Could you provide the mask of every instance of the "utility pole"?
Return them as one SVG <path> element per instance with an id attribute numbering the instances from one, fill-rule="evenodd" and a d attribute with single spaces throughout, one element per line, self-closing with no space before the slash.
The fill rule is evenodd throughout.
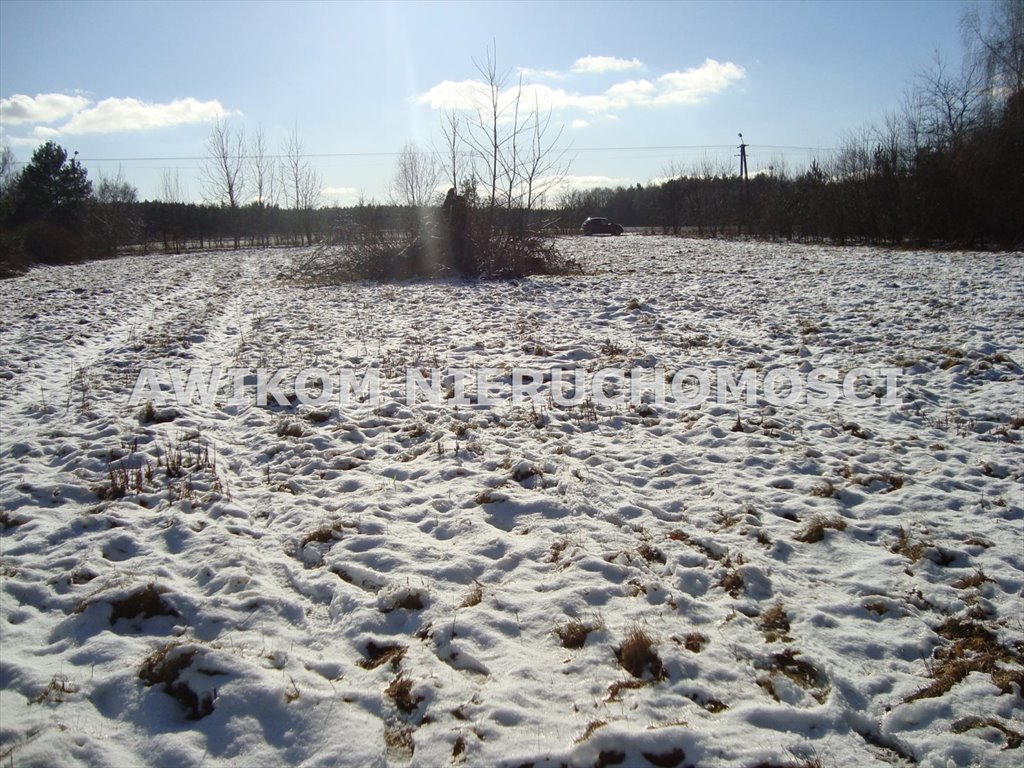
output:
<path id="1" fill-rule="evenodd" d="M 748 176 L 746 150 L 748 145 L 744 142 L 742 133 L 739 133 L 740 144 L 738 148 L 740 161 L 740 175 L 742 187 L 740 207 L 741 207 L 741 214 L 738 234 L 742 234 L 742 227 L 747 217 L 748 189 Z"/>
<path id="2" fill-rule="evenodd" d="M 738 134 L 741 143 L 738 148 L 740 152 L 740 176 L 743 181 L 744 191 L 746 188 L 748 177 L 746 151 L 747 144 L 744 142 L 742 133 Z"/>

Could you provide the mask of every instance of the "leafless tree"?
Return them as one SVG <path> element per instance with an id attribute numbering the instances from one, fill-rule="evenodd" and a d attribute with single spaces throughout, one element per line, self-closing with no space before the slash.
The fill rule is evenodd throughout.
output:
<path id="1" fill-rule="evenodd" d="M 161 177 L 161 183 L 160 200 L 167 203 L 183 203 L 185 200 L 185 194 L 180 179 L 180 174 L 176 168 L 173 173 L 169 170 L 164 170 Z"/>
<path id="2" fill-rule="evenodd" d="M 539 105 L 535 101 L 532 113 L 532 124 L 529 129 L 529 145 L 521 166 L 522 199 L 526 210 L 531 210 L 552 189 L 560 183 L 567 170 L 564 151 L 558 147 L 565 127 L 560 125 L 556 130 L 552 129 L 552 110 L 542 113 Z"/>
<path id="3" fill-rule="evenodd" d="M 93 208 L 94 233 L 105 252 L 112 256 L 116 255 L 119 248 L 135 240 L 138 235 L 140 224 L 134 207 L 138 200 L 138 190 L 124 178 L 123 170 L 119 167 L 115 177 L 101 176 L 94 190 L 94 197 L 96 204 Z"/>
<path id="4" fill-rule="evenodd" d="M 283 150 L 283 160 L 281 168 L 281 176 L 282 188 L 289 206 L 301 215 L 301 225 L 307 244 L 312 245 L 314 233 L 315 210 L 320 205 L 322 193 L 322 183 L 320 175 L 311 165 L 304 153 L 304 146 L 296 124 L 288 135 Z"/>
<path id="5" fill-rule="evenodd" d="M 15 158 L 10 146 L 4 145 L 0 153 L 0 195 L 5 195 L 12 188 L 16 178 L 15 167 Z"/>
<path id="6" fill-rule="evenodd" d="M 447 182 L 453 188 L 458 189 L 462 180 L 475 174 L 469 161 L 471 157 L 465 148 L 465 125 L 463 116 L 455 109 L 450 109 L 441 114 L 441 133 L 443 140 L 443 146 L 437 153 Z"/>
<path id="7" fill-rule="evenodd" d="M 253 212 L 256 218 L 255 225 L 255 235 L 264 246 L 269 245 L 266 230 L 266 210 L 276 203 L 275 169 L 273 159 L 269 156 L 266 137 L 261 125 L 256 131 L 250 143 L 248 155 L 249 173 L 251 180 Z"/>
<path id="8" fill-rule="evenodd" d="M 915 88 L 906 88 L 902 97 L 901 113 L 906 146 L 906 159 L 908 163 L 914 162 L 927 140 L 925 133 L 925 109 L 921 93 Z"/>
<path id="9" fill-rule="evenodd" d="M 436 195 L 442 172 L 437 159 L 433 154 L 421 152 L 413 142 L 407 142 L 403 147 L 398 157 L 396 172 L 391 183 L 390 196 L 395 204 L 408 206 L 414 209 L 420 209 L 426 207 Z"/>
<path id="10" fill-rule="evenodd" d="M 234 247 L 238 249 L 240 238 L 240 224 L 238 211 L 245 198 L 246 180 L 246 149 L 243 129 L 235 129 L 225 120 L 219 119 L 212 129 L 207 145 L 207 159 L 201 173 L 204 195 L 207 201 L 230 209 L 234 223 L 233 227 Z"/>
<path id="11" fill-rule="evenodd" d="M 563 152 L 557 148 L 563 134 L 561 128 L 554 129 L 551 111 L 543 112 L 535 98 L 532 107 L 524 103 L 526 91 L 521 78 L 513 88 L 506 91 L 510 73 L 499 69 L 495 53 L 489 47 L 485 60 L 476 64 L 484 85 L 483 94 L 467 127 L 466 145 L 475 161 L 472 166 L 482 169 L 481 181 L 486 192 L 489 221 L 494 222 L 496 207 L 501 206 L 517 212 L 520 222 L 525 218 L 520 214 L 532 210 L 544 193 L 558 185 L 567 168 Z"/>
<path id="12" fill-rule="evenodd" d="M 186 195 L 180 179 L 179 171 L 167 169 L 162 172 L 159 200 L 167 205 L 161 207 L 159 224 L 164 250 L 179 252 L 184 247 L 181 216 L 175 209 L 186 200 Z"/>
<path id="13" fill-rule="evenodd" d="M 925 109 L 925 132 L 937 148 L 958 147 L 962 142 L 968 129 L 977 122 L 978 113 L 983 105 L 984 85 L 981 68 L 976 61 L 966 58 L 959 73 L 952 72 L 942 56 L 937 53 L 932 67 L 918 75 L 917 84 Z"/>
<path id="14" fill-rule="evenodd" d="M 503 104 L 502 92 L 508 81 L 509 72 L 499 71 L 495 53 L 488 47 L 485 62 L 475 62 L 478 71 L 482 77 L 486 90 L 486 97 L 477 105 L 475 118 L 468 139 L 473 149 L 480 157 L 486 170 L 482 180 L 488 190 L 488 204 L 489 218 L 493 218 L 494 211 L 498 201 L 497 197 L 502 153 L 509 139 L 508 132 L 502 128 L 508 108 L 508 104 Z"/>
<path id="15" fill-rule="evenodd" d="M 1000 0 L 985 6 L 991 11 L 988 20 L 983 20 L 977 6 L 970 7 L 961 22 L 969 54 L 982 67 L 989 96 L 998 99 L 1024 92 L 1024 3 L 1019 0 Z"/>

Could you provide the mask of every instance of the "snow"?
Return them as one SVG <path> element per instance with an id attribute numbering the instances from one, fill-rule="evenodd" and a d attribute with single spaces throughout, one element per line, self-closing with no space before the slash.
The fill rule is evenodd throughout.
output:
<path id="1" fill-rule="evenodd" d="M 1022 709 L 1024 550 L 1024 255 L 914 252 L 628 236 L 560 241 L 585 274 L 511 281 L 310 286 L 287 278 L 300 250 L 140 257 L 38 270 L 0 284 L 4 314 L 0 356 L 0 548 L 0 757 L 5 765 L 133 766 L 208 765 L 777 765 L 819 760 L 824 764 L 1018 765 Z M 663 370 L 808 370 L 899 367 L 898 402 L 774 405 L 766 395 L 686 406 L 646 391 L 643 404 L 511 404 L 515 369 L 639 369 L 645 390 Z M 211 401 L 128 403 L 141 370 L 149 367 L 170 391 L 172 375 L 242 368 L 251 393 L 259 370 L 380 371 L 381 400 L 261 406 L 222 390 Z M 406 402 L 407 368 L 427 371 L 492 370 L 495 405 Z M 617 650 L 633 629 L 645 630 L 662 665 L 635 678 L 618 663 Z M 996 655 L 936 695 L 920 696 L 951 653 Z M 581 648 L 563 647 L 559 634 L 574 619 L 590 630 Z M 767 630 L 768 611 L 779 604 L 787 626 Z M 861 379 L 857 395 L 881 394 L 881 383 Z"/>

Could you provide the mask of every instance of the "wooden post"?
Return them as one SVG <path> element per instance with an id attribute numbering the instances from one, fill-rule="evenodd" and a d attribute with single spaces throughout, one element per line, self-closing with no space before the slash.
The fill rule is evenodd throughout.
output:
<path id="1" fill-rule="evenodd" d="M 747 215 L 748 193 L 748 174 L 746 152 L 747 144 L 744 142 L 742 133 L 738 134 L 741 143 L 739 144 L 740 172 L 740 177 L 742 181 L 741 206 L 741 214 L 738 234 L 742 234 L 742 226 L 746 219 Z"/>

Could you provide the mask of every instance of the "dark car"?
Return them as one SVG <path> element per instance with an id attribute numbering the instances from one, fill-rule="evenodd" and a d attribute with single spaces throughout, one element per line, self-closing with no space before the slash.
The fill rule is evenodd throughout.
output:
<path id="1" fill-rule="evenodd" d="M 602 217 L 589 217 L 583 223 L 581 227 L 581 233 L 585 235 L 596 235 L 603 234 L 616 235 L 621 235 L 624 231 L 622 226 L 613 222 L 606 218 Z"/>

